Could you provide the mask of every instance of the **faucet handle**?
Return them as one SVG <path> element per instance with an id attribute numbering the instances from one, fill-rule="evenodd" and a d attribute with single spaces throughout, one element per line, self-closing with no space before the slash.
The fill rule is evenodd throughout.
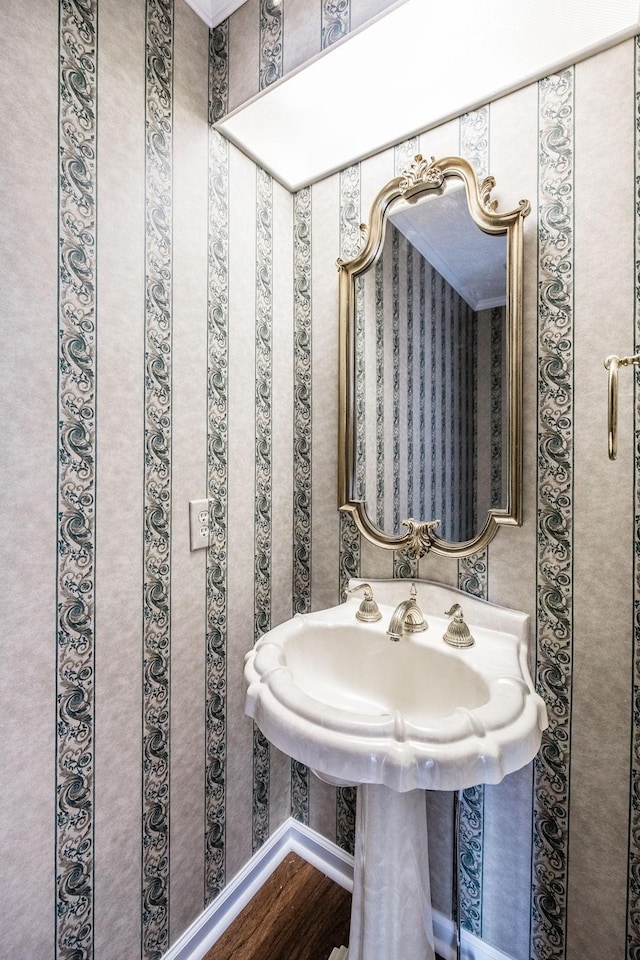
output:
<path id="1" fill-rule="evenodd" d="M 459 604 L 455 603 L 448 611 L 445 611 L 445 615 L 452 618 L 443 637 L 444 642 L 454 647 L 461 648 L 472 646 L 475 642 L 464 619 L 464 615 L 462 609 Z"/>
<path id="2" fill-rule="evenodd" d="M 428 624 L 420 608 L 417 603 L 417 588 L 415 582 L 412 582 L 410 589 L 410 606 L 407 612 L 405 620 L 404 627 L 406 633 L 415 633 L 422 632 L 428 629 Z"/>
<path id="3" fill-rule="evenodd" d="M 373 595 L 372 587 L 367 583 L 362 583 L 357 586 L 352 588 L 346 588 L 346 594 L 354 594 L 360 590 L 364 590 L 364 597 L 356 614 L 356 618 L 360 621 L 369 623 L 379 621 L 382 616 Z"/>

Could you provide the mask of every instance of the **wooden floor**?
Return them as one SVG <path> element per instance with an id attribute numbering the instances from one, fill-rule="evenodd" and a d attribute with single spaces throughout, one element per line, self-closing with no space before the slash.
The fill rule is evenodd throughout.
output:
<path id="1" fill-rule="evenodd" d="M 344 889 L 292 852 L 286 857 L 253 898 L 202 960 L 327 960 L 335 947 L 348 946 L 351 897 Z"/>
<path id="2" fill-rule="evenodd" d="M 302 960 L 327 960 L 335 947 L 348 946 L 351 894 L 293 853 L 287 856 L 240 914 L 206 955 L 204 960 Z"/>

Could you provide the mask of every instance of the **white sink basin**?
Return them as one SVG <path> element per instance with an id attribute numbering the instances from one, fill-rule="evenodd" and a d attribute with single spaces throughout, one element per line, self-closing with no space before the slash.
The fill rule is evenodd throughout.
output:
<path id="1" fill-rule="evenodd" d="M 301 618 L 291 626 L 290 636 L 285 641 L 286 665 L 298 689 L 320 703 L 361 716 L 365 726 L 373 719 L 382 717 L 390 731 L 402 718 L 407 729 L 425 729 L 451 716 L 458 706 L 472 709 L 487 703 L 490 690 L 480 674 L 445 649 L 440 649 L 419 640 L 402 643 L 392 643 L 380 628 L 371 629 L 355 623 L 322 623 L 316 618 Z M 324 712 L 324 724 L 338 728 L 344 718 Z"/>
<path id="2" fill-rule="evenodd" d="M 394 642 L 385 634 L 395 605 L 408 597 L 408 581 L 370 581 L 383 618 L 376 624 L 360 624 L 355 617 L 361 600 L 353 598 L 335 608 L 297 616 L 266 633 L 246 657 L 245 676 L 248 684 L 246 710 L 269 740 L 286 753 L 309 766 L 322 778 L 338 784 L 382 784 L 402 793 L 416 788 L 451 790 L 482 783 L 495 783 L 530 761 L 536 755 L 547 720 L 543 702 L 534 691 L 527 662 L 528 616 L 481 600 L 441 584 L 417 580 L 418 600 L 430 629 Z M 456 602 L 461 604 L 476 645 L 462 649 L 450 648 L 442 639 L 449 622 L 443 612 Z"/>

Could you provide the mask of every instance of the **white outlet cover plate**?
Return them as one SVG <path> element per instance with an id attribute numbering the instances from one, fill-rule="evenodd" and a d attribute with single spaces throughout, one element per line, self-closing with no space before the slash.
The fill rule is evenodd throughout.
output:
<path id="1" fill-rule="evenodd" d="M 210 544 L 210 526 L 209 503 L 207 499 L 189 501 L 190 551 L 207 548 Z"/>

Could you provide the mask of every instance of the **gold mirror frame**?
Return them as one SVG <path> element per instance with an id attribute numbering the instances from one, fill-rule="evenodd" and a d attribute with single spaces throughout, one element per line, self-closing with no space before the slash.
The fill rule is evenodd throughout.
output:
<path id="1" fill-rule="evenodd" d="M 404 551 L 409 557 L 418 558 L 430 552 L 454 558 L 467 556 L 484 548 L 495 535 L 500 525 L 520 525 L 522 505 L 522 339 L 523 221 L 530 211 L 529 201 L 521 200 L 516 210 L 498 214 L 497 201 L 490 198 L 496 181 L 489 175 L 480 184 L 471 165 L 460 157 L 426 160 L 418 154 L 404 173 L 388 182 L 379 192 L 372 204 L 368 225 L 361 225 L 364 244 L 359 254 L 349 261 L 338 260 L 339 276 L 339 415 L 338 504 L 340 510 L 352 515 L 360 532 L 378 547 Z M 355 412 L 356 337 L 355 332 L 356 280 L 375 263 L 382 250 L 389 208 L 398 198 L 412 203 L 425 194 L 443 192 L 447 179 L 463 180 L 470 215 L 480 229 L 489 234 L 504 234 L 507 240 L 506 315 L 506 347 L 507 403 L 505 437 L 507 446 L 505 506 L 489 509 L 485 525 L 475 537 L 468 541 L 456 543 L 439 538 L 435 532 L 438 521 L 434 518 L 427 520 L 406 519 L 407 534 L 397 536 L 389 535 L 376 526 L 368 515 L 366 502 L 355 498 L 356 433 Z"/>

